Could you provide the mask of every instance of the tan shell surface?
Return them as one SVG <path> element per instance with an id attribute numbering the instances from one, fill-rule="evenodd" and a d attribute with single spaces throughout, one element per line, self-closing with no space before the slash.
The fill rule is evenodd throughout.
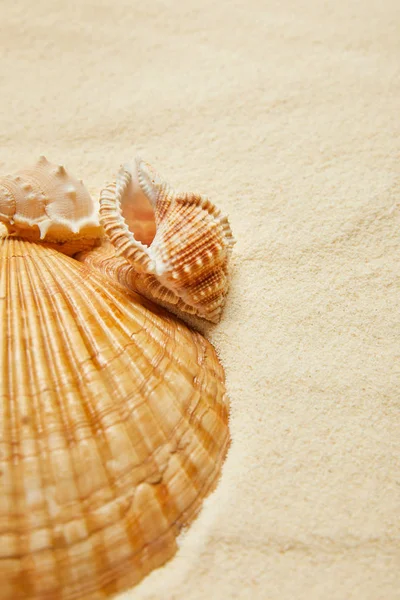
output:
<path id="1" fill-rule="evenodd" d="M 83 183 L 74 177 L 61 165 L 54 165 L 42 156 L 33 167 L 21 170 L 14 176 L 0 177 L 0 219 L 6 226 L 9 232 L 17 234 L 32 241 L 44 241 L 49 244 L 53 244 L 64 253 L 69 254 L 91 247 L 103 233 L 99 223 L 98 208 Z"/>
<path id="2" fill-rule="evenodd" d="M 122 257 L 132 265 L 137 273 L 144 273 L 140 293 L 168 305 L 167 297 L 172 297 L 171 307 L 214 322 L 219 321 L 228 288 L 228 261 L 234 241 L 228 221 L 210 200 L 198 194 L 176 192 L 146 163 L 138 158 L 136 165 L 122 167 L 115 181 L 104 189 L 100 198 L 100 220 L 108 239 L 114 247 L 116 255 Z M 143 195 L 147 197 L 149 206 L 154 210 L 155 237 L 148 236 L 149 245 L 142 243 L 143 235 L 140 229 L 136 234 L 136 224 L 132 219 L 138 202 L 137 213 L 146 215 L 148 229 L 148 212 L 143 209 Z M 135 192 L 139 186 L 141 193 L 139 197 Z"/>
<path id="3" fill-rule="evenodd" d="M 197 512 L 205 495 L 214 487 L 229 443 L 228 411 L 223 372 L 212 346 L 201 336 L 137 296 L 128 293 L 85 265 L 44 246 L 9 237 L 0 239 L 0 316 L 2 327 L 0 354 L 0 596 L 1 600 L 100 599 L 137 583 L 144 575 L 170 558 L 176 550 L 176 536 Z"/>
<path id="4" fill-rule="evenodd" d="M 150 274 L 143 273 L 136 271 L 136 266 L 122 256 L 118 256 L 113 245 L 106 240 L 100 245 L 89 251 L 77 254 L 76 258 L 80 261 L 92 267 L 105 275 L 112 280 L 123 286 L 126 290 L 135 291 L 143 297 L 148 299 L 167 309 L 172 313 L 179 316 L 192 326 L 200 330 L 202 329 L 202 319 L 198 317 L 194 308 L 186 303 L 176 294 L 171 290 L 160 284 L 157 278 Z"/>

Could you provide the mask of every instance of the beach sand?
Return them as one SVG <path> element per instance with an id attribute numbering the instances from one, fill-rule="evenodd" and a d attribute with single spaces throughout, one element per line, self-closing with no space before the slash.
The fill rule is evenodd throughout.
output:
<path id="1" fill-rule="evenodd" d="M 141 3 L 124 0 L 84 1 L 72 5 L 48 0 L 4 2 L 0 6 L 1 55 L 0 170 L 5 174 L 32 163 L 41 153 L 83 179 L 95 197 L 121 164 L 140 152 L 176 187 L 205 193 L 228 215 L 237 242 L 233 256 L 231 290 L 222 322 L 206 331 L 225 367 L 231 406 L 232 444 L 218 487 L 206 501 L 200 516 L 182 537 L 176 557 L 119 598 L 141 600 L 251 599 L 256 600 L 392 600 L 400 598 L 400 438 L 399 434 L 400 358 L 400 161 L 400 3 L 396 0 L 337 1 L 295 0 L 237 2 L 198 0 Z"/>

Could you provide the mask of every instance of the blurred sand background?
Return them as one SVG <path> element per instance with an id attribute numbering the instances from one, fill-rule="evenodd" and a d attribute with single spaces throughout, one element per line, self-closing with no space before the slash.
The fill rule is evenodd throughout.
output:
<path id="1" fill-rule="evenodd" d="M 0 169 L 3 174 L 29 164 L 42 152 L 53 162 L 63 162 L 97 196 L 104 183 L 110 181 L 120 164 L 139 152 L 176 186 L 208 194 L 228 216 L 236 238 L 232 287 L 222 322 L 207 332 L 225 366 L 231 405 L 232 444 L 217 491 L 208 499 L 198 519 L 181 539 L 177 557 L 121 597 L 126 600 L 228 598 L 271 600 L 391 600 L 400 598 L 400 315 L 400 3 L 396 0 L 345 1 L 287 0 L 135 2 L 131 0 L 85 1 L 74 3 L 45 0 L 0 3 Z"/>

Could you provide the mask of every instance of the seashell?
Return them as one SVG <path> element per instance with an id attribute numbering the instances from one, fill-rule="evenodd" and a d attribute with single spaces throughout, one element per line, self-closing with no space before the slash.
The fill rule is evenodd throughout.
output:
<path id="1" fill-rule="evenodd" d="M 177 533 L 195 516 L 203 499 L 215 485 L 229 442 L 228 411 L 223 372 L 212 346 L 201 336 L 139 296 L 109 281 L 105 276 L 54 249 L 12 237 L 0 238 L 0 316 L 2 327 L 0 394 L 0 596 L 2 600 L 99 599 L 129 587 L 175 554 Z"/>
<path id="2" fill-rule="evenodd" d="M 69 175 L 64 167 L 51 164 L 43 155 L 32 168 L 22 170 L 14 176 L 0 177 L 0 221 L 6 225 L 9 233 L 14 233 L 32 241 L 42 241 L 54 246 L 59 250 L 67 254 L 72 254 L 93 246 L 102 234 L 98 216 L 98 209 L 82 182 Z"/>
<path id="3" fill-rule="evenodd" d="M 105 188 L 100 196 L 100 220 L 109 243 L 90 253 L 81 254 L 78 258 L 105 272 L 127 287 L 153 300 L 179 315 L 193 315 L 215 322 L 219 321 L 228 288 L 228 261 L 234 241 L 228 221 L 208 199 L 197 194 L 176 192 L 146 163 L 138 158 L 135 167 L 124 166 L 120 169 L 115 182 Z"/>

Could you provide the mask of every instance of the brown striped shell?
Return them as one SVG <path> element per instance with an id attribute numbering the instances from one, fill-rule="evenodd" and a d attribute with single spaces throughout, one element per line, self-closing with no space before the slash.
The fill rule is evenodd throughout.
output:
<path id="1" fill-rule="evenodd" d="M 0 316 L 2 327 L 0 354 L 0 600 L 98 600 L 130 586 L 175 554 L 177 533 L 194 517 L 205 497 L 214 486 L 229 443 L 227 402 L 223 372 L 212 346 L 201 336 L 150 303 L 112 283 L 107 277 L 51 248 L 12 237 L 0 238 Z"/>
<path id="2" fill-rule="evenodd" d="M 4 223 L 10 233 L 18 234 L 32 241 L 41 241 L 54 246 L 61 251 L 71 255 L 79 251 L 92 247 L 102 234 L 98 214 L 98 209 L 82 182 L 70 175 L 63 166 L 51 164 L 43 155 L 33 167 L 21 170 L 14 176 L 0 177 L 0 222 Z"/>
<path id="3" fill-rule="evenodd" d="M 134 166 L 123 166 L 117 176 L 116 181 L 105 188 L 100 196 L 100 220 L 108 241 L 103 247 L 79 258 L 113 276 L 119 282 L 179 314 L 187 314 L 217 322 L 220 318 L 228 287 L 228 261 L 234 241 L 227 218 L 206 198 L 197 194 L 176 192 L 146 163 L 138 158 Z M 117 259 L 113 264 L 113 255 Z"/>

